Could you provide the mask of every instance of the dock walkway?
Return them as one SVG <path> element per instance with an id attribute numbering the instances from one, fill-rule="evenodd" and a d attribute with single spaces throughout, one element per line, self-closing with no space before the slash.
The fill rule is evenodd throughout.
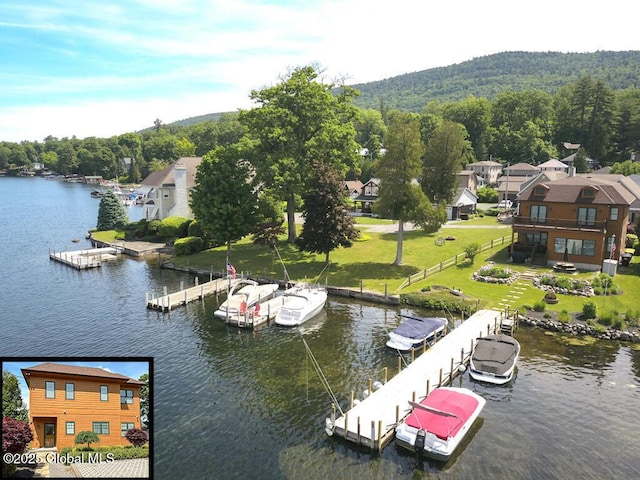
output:
<path id="1" fill-rule="evenodd" d="M 80 270 L 92 268 L 101 267 L 103 261 L 115 260 L 116 258 L 117 248 L 108 247 L 106 248 L 96 248 L 73 251 L 49 251 L 49 255 L 50 259 L 64 264 Z"/>
<path id="2" fill-rule="evenodd" d="M 337 419 L 334 404 L 331 418 L 326 419 L 326 434 L 342 437 L 351 442 L 368 447 L 374 450 L 380 450 L 394 438 L 396 424 L 411 412 L 409 401 L 419 402 L 434 388 L 449 383 L 457 375 L 460 366 L 468 363 L 476 338 L 500 331 L 504 314 L 496 310 L 480 310 L 463 322 L 416 359 L 411 364 Z"/>
<path id="3" fill-rule="evenodd" d="M 208 295 L 215 293 L 226 292 L 238 281 L 237 279 L 219 278 L 200 284 L 197 283 L 197 276 L 196 279 L 196 285 L 173 293 L 167 293 L 166 286 L 162 296 L 155 297 L 146 292 L 146 304 L 148 309 L 158 310 L 164 312 L 168 312 L 177 306 L 181 306 L 195 300 L 201 299 Z"/>

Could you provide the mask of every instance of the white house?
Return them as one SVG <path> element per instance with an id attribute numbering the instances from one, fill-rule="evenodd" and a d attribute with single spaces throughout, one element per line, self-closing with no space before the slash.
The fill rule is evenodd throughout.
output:
<path id="1" fill-rule="evenodd" d="M 145 196 L 144 211 L 143 217 L 148 221 L 156 219 L 160 220 L 172 216 L 176 216 L 188 218 L 193 218 L 189 203 L 191 190 L 194 186 L 197 168 L 203 157 L 183 157 L 161 171 L 153 172 L 142 181 L 140 187 L 136 190 Z"/>

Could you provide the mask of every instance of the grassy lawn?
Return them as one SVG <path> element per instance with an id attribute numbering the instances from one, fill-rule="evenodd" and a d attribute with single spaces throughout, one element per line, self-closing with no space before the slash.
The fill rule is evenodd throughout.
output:
<path id="1" fill-rule="evenodd" d="M 482 307 L 493 308 L 531 306 L 544 297 L 543 291 L 535 288 L 530 280 L 519 280 L 517 292 L 513 286 L 476 282 L 471 275 L 488 261 L 522 272 L 533 269 L 538 274 L 553 272 L 551 268 L 511 264 L 507 257 L 506 246 L 499 245 L 476 256 L 474 264 L 462 259 L 459 264 L 434 274 L 396 292 L 404 280 L 411 275 L 439 264 L 463 252 L 466 246 L 474 242 L 482 244 L 503 237 L 509 242 L 511 234 L 511 228 L 486 228 L 491 225 L 500 226 L 495 217 L 484 217 L 450 224 L 436 233 L 427 234 L 419 230 L 404 232 L 403 265 L 393 265 L 397 246 L 397 233 L 368 232 L 367 225 L 389 225 L 397 222 L 369 217 L 358 217 L 358 224 L 362 226 L 363 238 L 347 249 L 341 248 L 330 253 L 331 266 L 324 270 L 324 255 L 303 253 L 286 243 L 286 237 L 281 238 L 277 247 L 291 280 L 306 279 L 338 287 L 363 288 L 371 291 L 395 293 L 411 293 L 435 285 L 462 290 L 465 296 L 480 300 Z M 284 268 L 276 252 L 264 247 L 254 246 L 248 237 L 232 245 L 230 260 L 238 272 L 285 280 Z M 613 311 L 624 312 L 630 309 L 637 310 L 638 304 L 635 296 L 640 290 L 640 257 L 634 256 L 630 267 L 620 267 L 614 281 L 624 290 L 622 295 L 593 297 L 599 311 Z M 226 260 L 226 247 L 218 247 L 187 257 L 177 257 L 172 260 L 176 265 L 224 271 Z M 558 311 L 581 312 L 585 297 L 558 294 L 559 303 L 545 306 L 549 310 Z M 94 237 L 104 241 L 114 241 L 116 231 L 94 233 Z M 570 277 L 590 280 L 595 272 L 584 272 Z M 435 244 L 439 237 L 455 237 L 440 246 Z"/>

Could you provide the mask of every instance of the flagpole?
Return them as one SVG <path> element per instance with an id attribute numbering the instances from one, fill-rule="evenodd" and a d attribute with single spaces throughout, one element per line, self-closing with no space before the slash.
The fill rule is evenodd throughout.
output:
<path id="1" fill-rule="evenodd" d="M 612 259 L 615 247 L 615 241 L 616 235 L 612 234 L 611 240 L 610 253 L 609 260 L 611 261 Z M 603 309 L 604 309 L 607 294 L 608 278 L 607 280 L 604 288 Z"/>

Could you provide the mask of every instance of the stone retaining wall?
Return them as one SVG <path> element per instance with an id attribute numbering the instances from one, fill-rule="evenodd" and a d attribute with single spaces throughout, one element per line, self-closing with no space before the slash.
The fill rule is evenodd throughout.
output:
<path id="1" fill-rule="evenodd" d="M 548 319 L 540 319 L 529 317 L 520 317 L 519 320 L 520 325 L 536 327 L 551 331 L 559 332 L 571 335 L 589 335 L 602 340 L 615 340 L 640 343 L 640 336 L 639 332 L 622 331 L 614 329 L 607 329 L 604 331 L 600 331 L 590 325 L 583 323 L 566 323 Z"/>

